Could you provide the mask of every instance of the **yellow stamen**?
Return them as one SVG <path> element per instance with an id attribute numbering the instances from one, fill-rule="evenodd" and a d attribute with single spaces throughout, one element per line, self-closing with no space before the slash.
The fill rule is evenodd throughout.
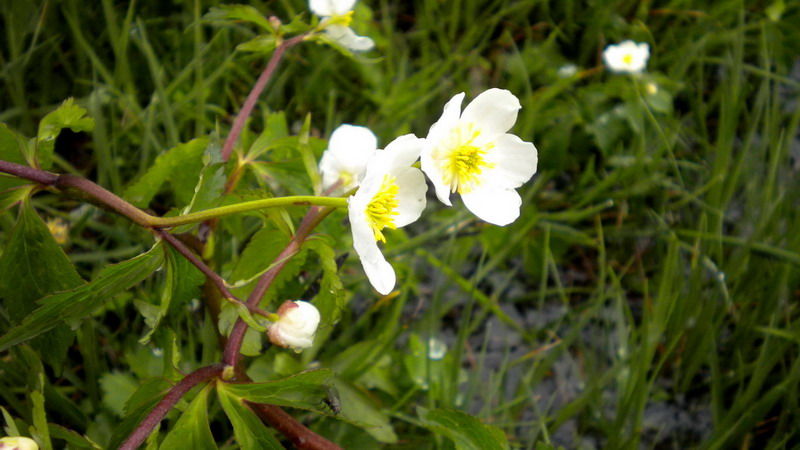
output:
<path id="1" fill-rule="evenodd" d="M 629 54 L 625 54 L 622 59 L 625 64 L 628 65 L 632 64 L 633 60 L 633 58 L 632 54 L 628 53 Z"/>
<path id="2" fill-rule="evenodd" d="M 336 15 L 329 18 L 326 25 L 339 25 L 343 26 L 348 27 L 352 21 L 354 11 L 349 11 L 342 15 Z"/>
<path id="3" fill-rule="evenodd" d="M 473 130 L 473 125 L 469 124 L 466 128 L 458 127 L 452 131 L 449 150 L 442 163 L 444 175 L 444 182 L 450 186 L 451 192 L 456 192 L 460 194 L 469 193 L 473 187 L 480 184 L 480 176 L 484 169 L 492 169 L 496 164 L 487 162 L 484 157 L 486 153 L 494 147 L 494 143 L 487 143 L 480 147 L 474 143 L 480 134 L 480 130 Z"/>
<path id="4" fill-rule="evenodd" d="M 46 224 L 51 234 L 59 245 L 64 245 L 68 243 L 69 239 L 69 231 L 70 227 L 68 223 L 63 220 L 59 218 L 52 218 L 47 220 Z"/>
<path id="5" fill-rule="evenodd" d="M 395 182 L 396 178 L 387 174 L 384 177 L 381 187 L 367 206 L 366 212 L 370 226 L 374 233 L 376 241 L 386 242 L 385 238 L 381 230 L 386 227 L 392 229 L 396 229 L 393 216 L 400 214 L 396 210 L 399 204 L 397 197 L 399 187 Z"/>

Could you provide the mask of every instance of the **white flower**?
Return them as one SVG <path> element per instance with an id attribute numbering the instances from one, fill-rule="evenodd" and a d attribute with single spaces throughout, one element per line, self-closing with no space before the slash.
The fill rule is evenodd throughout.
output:
<path id="1" fill-rule="evenodd" d="M 366 168 L 368 162 L 374 155 L 377 149 L 377 138 L 368 128 L 350 125 L 340 125 L 332 134 L 329 140 L 328 148 L 322 155 L 319 166 L 322 177 L 322 187 L 326 190 L 337 183 L 342 182 L 338 189 L 341 192 L 346 192 L 358 186 Z"/>
<path id="2" fill-rule="evenodd" d="M 613 72 L 622 73 L 629 73 L 633 74 L 642 72 L 645 68 L 650 55 L 649 46 L 647 43 L 636 43 L 630 40 L 627 40 L 617 45 L 611 45 L 607 46 L 603 53 L 603 58 L 605 63 Z"/>
<path id="3" fill-rule="evenodd" d="M 35 441 L 29 438 L 25 437 L 4 437 L 0 439 L 0 449 L 5 450 L 38 450 L 39 448 Z"/>
<path id="4" fill-rule="evenodd" d="M 423 174 L 420 170 L 411 166 L 419 157 L 422 140 L 409 133 L 397 138 L 383 150 L 378 152 L 368 165 L 364 179 L 355 195 L 348 199 L 348 208 L 353 237 L 354 246 L 370 282 L 379 293 L 386 295 L 394 288 L 396 277 L 393 269 L 383 256 L 376 241 L 386 242 L 382 230 L 386 228 L 394 229 L 410 224 L 419 218 L 426 202 L 425 195 L 427 188 Z"/>
<path id="5" fill-rule="evenodd" d="M 457 94 L 445 106 L 441 118 L 431 126 L 421 154 L 421 168 L 431 180 L 435 188 L 437 197 L 447 205 L 451 205 L 449 194 L 458 192 L 469 210 L 483 220 L 496 225 L 505 225 L 514 221 L 519 215 L 521 199 L 515 189 L 530 179 L 536 171 L 538 159 L 537 150 L 532 143 L 523 141 L 517 136 L 506 133 L 514 124 L 521 106 L 517 97 L 507 90 L 489 89 L 478 96 L 460 113 L 464 93 Z"/>
<path id="6" fill-rule="evenodd" d="M 314 336 L 320 321 L 320 313 L 312 304 L 304 301 L 285 301 L 279 308 L 277 312 L 279 320 L 270 325 L 268 332 L 269 339 L 275 345 L 282 347 L 288 347 L 298 352 L 313 345 Z"/>
<path id="7" fill-rule="evenodd" d="M 352 20 L 353 10 L 356 0 L 309 0 L 309 6 L 313 13 L 323 18 L 323 20 L 320 25 L 329 36 L 343 46 L 353 51 L 358 52 L 370 50 L 374 47 L 374 42 L 368 37 L 357 36 L 349 26 Z"/>

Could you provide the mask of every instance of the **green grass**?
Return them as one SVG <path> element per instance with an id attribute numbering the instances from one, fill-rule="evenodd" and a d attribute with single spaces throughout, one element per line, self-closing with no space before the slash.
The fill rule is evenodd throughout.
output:
<path id="1" fill-rule="evenodd" d="M 490 86 L 510 89 L 524 106 L 513 132 L 539 148 L 540 171 L 520 192 L 524 202 L 521 218 L 504 229 L 479 222 L 456 200 L 454 208 L 442 207 L 432 196 L 422 221 L 394 234 L 385 253 L 398 272 L 399 296 L 379 303 L 351 249 L 343 214 L 322 227 L 337 243 L 337 256 L 350 252 L 341 273 L 348 293 L 340 322 L 319 332 L 325 344 L 300 356 L 272 349 L 252 360 L 251 376 L 262 379 L 291 374 L 313 362 L 336 369 L 342 382 L 388 415 L 403 447 L 448 448 L 448 440 L 424 428 L 417 407 L 459 409 L 501 428 L 514 448 L 537 448 L 537 443 L 605 448 L 790 448 L 800 444 L 800 212 L 798 135 L 800 87 L 800 7 L 791 1 L 776 21 L 766 11 L 781 2 L 610 2 L 475 0 L 390 2 L 359 1 L 355 29 L 375 40 L 379 48 L 354 60 L 313 42 L 291 49 L 251 118 L 249 140 L 270 125 L 266 113 L 283 111 L 294 134 L 310 112 L 313 135 L 325 138 L 341 122 L 370 126 L 383 146 L 402 133 L 425 135 L 446 101 L 463 90 L 469 100 Z M 60 1 L 0 2 L 0 121 L 30 137 L 42 116 L 72 95 L 97 122 L 93 132 L 57 142 L 56 170 L 86 176 L 119 195 L 168 148 L 212 132 L 224 136 L 267 58 L 233 50 L 257 32 L 247 24 L 212 26 L 198 21 L 216 1 L 89 2 Z M 46 418 L 105 444 L 121 419 L 111 405 L 130 394 L 94 380 L 130 381 L 135 385 L 161 373 L 161 360 L 136 341 L 148 330 L 133 300 L 157 303 L 163 278 L 153 277 L 131 292 L 119 295 L 83 324 L 62 372 L 47 369 Z M 147 235 L 118 217 L 84 208 L 64 197 L 41 193 L 33 202 L 42 215 L 65 217 L 73 226 L 68 254 L 86 280 L 105 266 L 148 249 Z M 210 315 L 184 309 L 170 318 L 184 370 L 220 359 Z M 601 70 L 603 47 L 627 39 L 650 43 L 652 54 L 644 77 L 617 75 Z M 34 421 L 19 357 L 3 357 L 0 363 L 0 405 L 29 424 Z M 214 267 L 229 276 L 248 240 L 262 224 L 249 218 L 228 220 L 211 259 Z M 349 449 L 379 446 L 367 433 L 348 423 L 307 415 L 310 425 Z M 248 2 L 285 22 L 307 11 L 305 1 Z M 231 434 L 230 426 L 212 401 L 213 431 L 221 446 Z M 149 205 L 159 213 L 184 205 L 167 189 Z M 441 361 L 425 357 L 431 339 L 445 341 L 448 351 Z M 0 216 L 0 243 L 11 233 L 16 217 L 12 209 Z M 275 298 L 302 294 L 306 287 L 289 279 Z M 281 181 L 304 175 L 298 154 L 293 165 Z M 296 269 L 311 277 L 321 272 L 310 260 Z M 569 63 L 577 66 L 577 75 L 564 78 L 557 71 Z M 264 160 L 289 154 L 281 150 L 263 156 Z M 647 83 L 656 83 L 659 97 L 648 92 Z M 248 189 L 264 186 L 250 175 Z"/>

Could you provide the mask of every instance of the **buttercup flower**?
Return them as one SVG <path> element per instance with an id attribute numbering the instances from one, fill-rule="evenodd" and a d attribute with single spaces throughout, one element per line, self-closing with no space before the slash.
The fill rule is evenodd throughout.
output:
<path id="1" fill-rule="evenodd" d="M 0 449 L 5 450 L 38 450 L 39 448 L 35 441 L 29 438 L 25 437 L 4 437 L 0 439 Z"/>
<path id="2" fill-rule="evenodd" d="M 518 99 L 510 91 L 499 89 L 489 89 L 478 96 L 461 112 L 461 106 L 465 93 L 456 94 L 445 106 L 442 116 L 430 129 L 421 153 L 421 168 L 434 184 L 437 197 L 446 205 L 451 205 L 450 194 L 458 192 L 469 210 L 483 220 L 496 225 L 506 225 L 514 221 L 519 215 L 521 199 L 515 189 L 530 179 L 537 170 L 538 154 L 534 145 L 506 132 L 514 125 L 521 106 Z"/>
<path id="3" fill-rule="evenodd" d="M 613 72 L 622 73 L 629 73 L 633 74 L 642 72 L 645 68 L 650 55 L 649 46 L 647 43 L 636 43 L 630 40 L 627 40 L 617 45 L 611 45 L 607 46 L 603 53 L 603 58 L 605 63 Z"/>
<path id="4" fill-rule="evenodd" d="M 279 308 L 277 312 L 280 319 L 269 326 L 268 333 L 269 339 L 273 344 L 281 347 L 290 348 L 299 353 L 303 349 L 311 347 L 313 343 L 314 336 L 320 321 L 320 315 L 318 310 L 310 303 L 303 301 L 285 301 Z"/>
<path id="5" fill-rule="evenodd" d="M 329 140 L 328 148 L 322 155 L 319 166 L 322 177 L 322 187 L 326 190 L 341 180 L 341 186 L 337 189 L 342 192 L 346 192 L 358 186 L 366 168 L 368 162 L 374 155 L 377 149 L 377 138 L 368 128 L 350 125 L 340 125 L 332 134 Z"/>
<path id="6" fill-rule="evenodd" d="M 348 208 L 353 237 L 354 246 L 370 282 L 379 293 L 386 295 L 394 288 L 396 277 L 394 270 L 383 256 L 376 241 L 386 242 L 382 230 L 386 228 L 394 229 L 410 224 L 419 218 L 426 203 L 425 194 L 428 188 L 421 170 L 410 166 L 419 158 L 422 142 L 411 133 L 397 138 L 382 151 L 378 151 L 373 159 L 369 162 L 365 176 L 358 191 L 348 199 Z"/>
<path id="7" fill-rule="evenodd" d="M 356 0 L 309 0 L 309 6 L 313 13 L 319 16 L 323 19 L 320 25 L 324 30 L 324 32 L 343 46 L 353 51 L 358 52 L 367 51 L 374 47 L 374 42 L 368 37 L 357 36 L 349 26 L 352 20 L 353 10 Z"/>

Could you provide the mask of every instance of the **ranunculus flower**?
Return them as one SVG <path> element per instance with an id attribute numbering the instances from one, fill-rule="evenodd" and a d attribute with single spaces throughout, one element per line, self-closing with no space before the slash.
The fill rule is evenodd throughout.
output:
<path id="1" fill-rule="evenodd" d="M 419 158 L 422 141 L 413 135 L 409 134 L 397 138 L 383 150 L 379 150 L 367 166 L 366 174 L 357 192 L 347 200 L 354 246 L 370 282 L 379 293 L 386 295 L 394 288 L 396 277 L 393 267 L 384 259 L 376 241 L 386 241 L 382 231 L 385 228 L 395 229 L 410 224 L 419 218 L 426 203 L 425 195 L 427 188 L 423 174 L 419 169 L 410 166 Z"/>
<path id="2" fill-rule="evenodd" d="M 461 113 L 461 106 L 465 93 L 456 94 L 445 106 L 441 118 L 431 126 L 421 154 L 421 167 L 434 185 L 437 197 L 446 205 L 451 205 L 450 194 L 458 192 L 469 210 L 484 221 L 501 226 L 513 222 L 519 215 L 521 199 L 515 189 L 530 179 L 537 170 L 538 155 L 535 145 L 507 132 L 514 124 L 521 106 L 519 100 L 510 91 L 494 88 L 481 93 Z"/>
<path id="3" fill-rule="evenodd" d="M 32 439 L 25 437 L 4 437 L 0 439 L 0 449 L 5 450 L 38 450 L 39 448 L 36 442 Z"/>
<path id="4" fill-rule="evenodd" d="M 369 50 L 374 47 L 374 42 L 368 37 L 357 36 L 349 26 L 352 20 L 353 8 L 355 4 L 356 0 L 309 0 L 309 6 L 313 13 L 322 18 L 321 26 L 326 34 L 343 46 L 355 52 L 360 52 Z"/>
<path id="5" fill-rule="evenodd" d="M 268 333 L 268 337 L 273 344 L 281 347 L 290 348 L 298 352 L 313 345 L 314 336 L 320 321 L 320 315 L 318 310 L 310 303 L 303 301 L 285 301 L 279 308 L 277 314 L 280 319 L 269 326 Z"/>
<path id="6" fill-rule="evenodd" d="M 617 45 L 611 45 L 607 46 L 603 53 L 603 58 L 605 63 L 613 72 L 620 73 L 629 73 L 633 74 L 642 72 L 646 66 L 650 55 L 649 46 L 647 43 L 636 43 L 630 40 L 627 40 Z"/>
<path id="7" fill-rule="evenodd" d="M 377 138 L 368 128 L 344 124 L 338 127 L 332 134 L 329 140 L 328 147 L 322 155 L 319 166 L 322 177 L 322 188 L 326 190 L 340 181 L 339 191 L 346 192 L 358 186 L 366 168 L 368 162 L 374 155 L 377 149 Z"/>

